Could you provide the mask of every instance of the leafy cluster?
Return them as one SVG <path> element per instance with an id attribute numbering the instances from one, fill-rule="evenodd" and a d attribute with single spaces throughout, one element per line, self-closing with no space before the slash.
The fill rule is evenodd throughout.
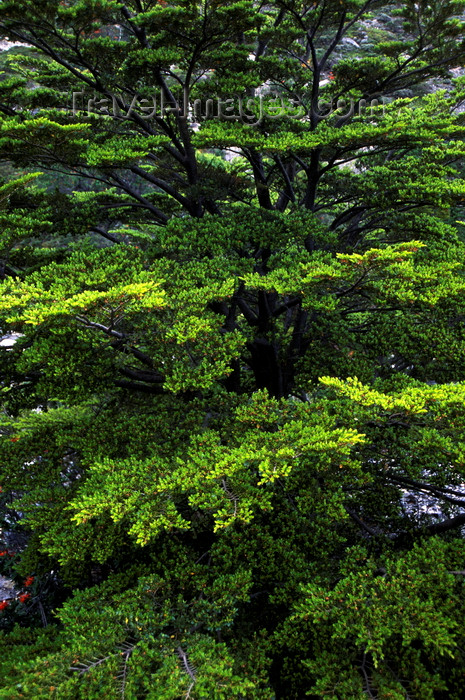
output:
<path id="1" fill-rule="evenodd" d="M 463 697 L 464 649 L 465 404 L 464 134 L 464 0 L 382 2 L 378 0 L 126 0 L 3 0 L 0 6 L 0 34 L 17 44 L 0 55 L 0 326 L 5 344 L 0 344 L 0 572 L 13 588 L 0 604 L 0 698 L 211 700 L 391 699 L 458 700 Z"/>

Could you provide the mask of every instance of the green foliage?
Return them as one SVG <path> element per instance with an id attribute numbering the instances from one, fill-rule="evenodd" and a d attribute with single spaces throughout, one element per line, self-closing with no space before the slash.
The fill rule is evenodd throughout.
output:
<path id="1" fill-rule="evenodd" d="M 464 1 L 388 3 L 372 0 L 258 3 L 253 0 L 127 0 L 4 0 L 0 6 L 0 32 L 18 44 L 0 55 L 0 329 L 14 344 L 0 346 L 0 571 L 15 587 L 0 605 L 0 698 L 215 700 L 387 699 L 461 700 L 463 691 L 465 470 L 464 201 L 464 79 L 452 77 L 464 63 Z"/>

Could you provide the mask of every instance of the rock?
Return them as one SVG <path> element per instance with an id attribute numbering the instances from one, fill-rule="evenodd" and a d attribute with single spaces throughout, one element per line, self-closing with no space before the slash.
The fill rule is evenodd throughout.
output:
<path id="1" fill-rule="evenodd" d="M 0 347 L 4 347 L 9 348 L 13 347 L 16 342 L 18 339 L 23 334 L 15 333 L 10 333 L 0 337 Z"/>
<path id="2" fill-rule="evenodd" d="M 15 588 L 14 582 L 10 579 L 6 577 L 0 575 L 0 601 L 15 598 L 19 592 Z"/>

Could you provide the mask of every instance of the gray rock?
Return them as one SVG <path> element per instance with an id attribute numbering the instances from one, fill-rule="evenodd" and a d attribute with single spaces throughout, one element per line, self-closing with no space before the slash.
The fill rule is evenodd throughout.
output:
<path id="1" fill-rule="evenodd" d="M 15 589 L 14 582 L 10 579 L 6 577 L 0 575 L 0 601 L 11 599 L 16 597 L 18 593 L 17 589 Z"/>

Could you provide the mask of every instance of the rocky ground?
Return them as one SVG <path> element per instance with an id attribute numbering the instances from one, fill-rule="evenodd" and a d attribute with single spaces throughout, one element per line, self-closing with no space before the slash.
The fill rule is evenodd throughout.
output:
<path id="1" fill-rule="evenodd" d="M 5 39 L 1 40 L 0 41 L 0 51 L 7 50 L 13 47 L 14 46 L 26 46 L 28 45 L 23 43 L 17 42 L 12 42 Z"/>

